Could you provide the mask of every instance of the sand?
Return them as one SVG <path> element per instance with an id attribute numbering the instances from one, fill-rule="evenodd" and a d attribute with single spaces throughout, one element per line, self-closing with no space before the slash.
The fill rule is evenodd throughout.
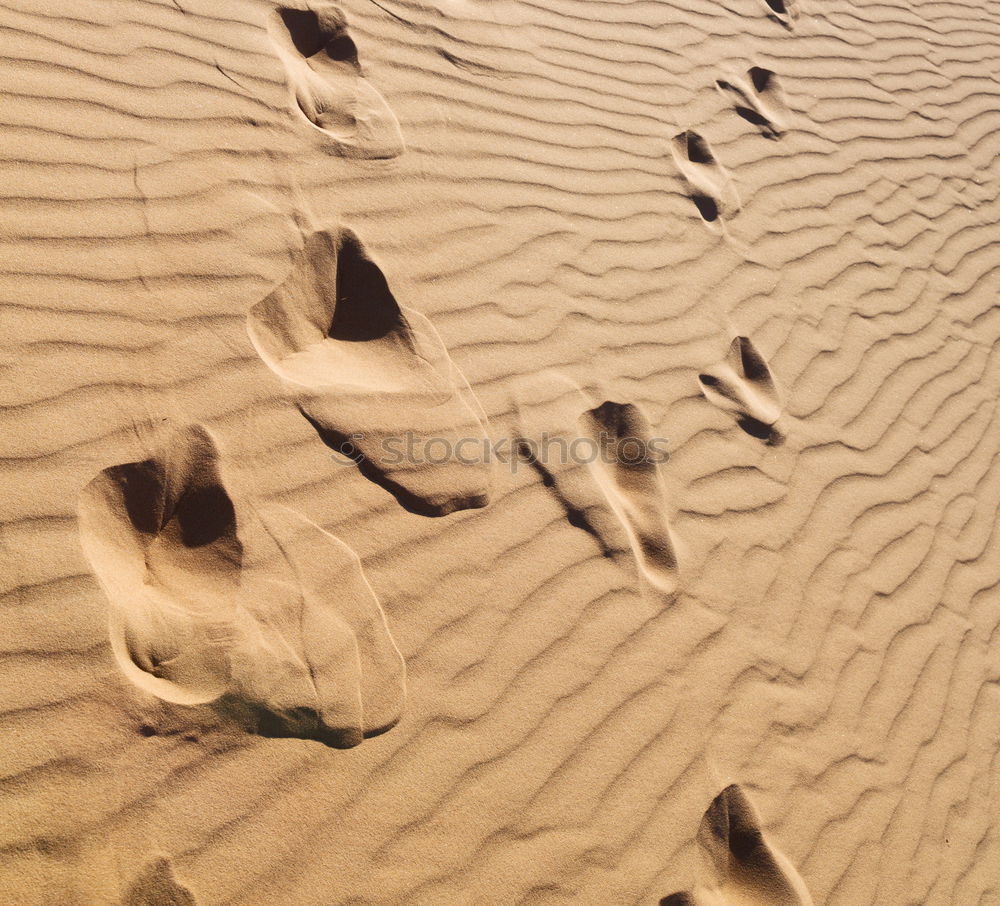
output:
<path id="1" fill-rule="evenodd" d="M 1000 492 L 999 8 L 994 2 L 475 0 L 349 0 L 278 7 L 263 0 L 2 0 L 0 206 L 2 659 L 0 663 L 0 903 L 370 906 L 687 906 L 999 904 L 1000 560 L 994 547 Z M 398 458 L 396 439 L 438 437 L 434 456 Z M 633 440 L 666 454 L 636 462 Z M 576 441 L 604 458 L 562 456 Z"/>

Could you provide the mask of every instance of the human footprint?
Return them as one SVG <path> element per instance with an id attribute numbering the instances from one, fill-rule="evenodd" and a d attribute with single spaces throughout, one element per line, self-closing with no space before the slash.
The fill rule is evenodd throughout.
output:
<path id="1" fill-rule="evenodd" d="M 238 513 L 221 477 L 217 444 L 206 428 L 196 425 L 171 431 L 161 448 L 145 460 L 104 469 L 82 492 L 79 511 L 83 549 L 109 601 L 111 649 L 122 672 L 137 687 L 165 701 L 186 706 L 209 705 L 230 723 L 261 735 L 312 738 L 336 747 L 349 747 L 390 728 L 399 720 L 405 697 L 405 669 L 378 602 L 363 575 L 358 557 L 343 543 L 299 515 L 278 507 L 258 511 L 245 504 Z"/>
<path id="2" fill-rule="evenodd" d="M 285 281 L 249 311 L 248 332 L 262 360 L 287 383 L 302 412 L 327 445 L 353 458 L 364 475 L 393 493 L 403 506 L 422 515 L 437 516 L 488 504 L 490 480 L 483 412 L 468 384 L 450 358 L 438 334 L 426 317 L 397 303 L 382 272 L 352 230 L 321 230 L 308 236 Z"/>

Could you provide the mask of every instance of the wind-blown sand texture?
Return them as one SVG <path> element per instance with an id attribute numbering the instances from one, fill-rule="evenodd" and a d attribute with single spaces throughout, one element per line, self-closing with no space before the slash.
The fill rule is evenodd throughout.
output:
<path id="1" fill-rule="evenodd" d="M 0 664 L 0 901 L 17 905 L 145 903 L 458 906 L 466 904 L 650 904 L 705 883 L 698 826 L 719 791 L 737 783 L 759 816 L 761 838 L 791 867 L 817 905 L 962 906 L 1000 902 L 997 745 L 1000 732 L 1000 559 L 997 555 L 1000 219 L 1000 6 L 968 0 L 707 0 L 617 3 L 600 0 L 345 0 L 335 13 L 317 3 L 311 44 L 265 0 L 2 0 L 0 251 L 3 660 Z M 408 508 L 323 440 L 249 337 L 250 312 L 286 284 L 315 234 L 357 236 L 399 303 L 431 323 L 456 377 L 467 380 L 494 441 L 544 430 L 579 432 L 580 417 L 607 402 L 634 407 L 671 452 L 655 481 L 677 566 L 672 593 L 653 589 L 596 467 L 492 463 L 489 505 L 432 518 Z M 239 687 L 206 657 L 184 672 L 163 665 L 176 629 L 122 657 L 111 617 L 141 603 L 134 590 L 114 591 L 136 559 L 92 555 L 109 537 L 86 526 L 87 488 L 117 467 L 161 460 L 163 420 L 212 439 L 215 481 L 231 504 L 243 556 L 263 544 L 258 579 L 331 621 L 337 596 L 297 594 L 335 562 L 314 551 L 354 552 L 404 664 L 373 722 L 338 698 L 333 722 L 351 738 L 399 723 L 347 750 L 260 727 L 259 710 L 166 700 L 143 682 L 155 679 L 275 711 L 274 690 Z M 271 612 L 304 696 L 321 697 L 308 666 L 334 651 L 283 605 Z M 747 432 L 732 397 L 774 414 L 783 444 Z M 228 516 L 210 542 L 224 599 L 236 548 Z M 252 525 L 255 512 L 308 539 L 282 557 Z M 202 574 L 189 546 L 161 543 L 167 571 Z M 733 381 L 731 395 L 707 399 L 699 374 Z M 192 615 L 216 599 L 183 579 Z M 779 395 L 760 394 L 758 356 Z M 370 387 L 369 353 L 359 349 L 361 386 Z M 305 719 L 296 693 L 281 720 Z M 338 679 L 330 694 L 362 688 Z"/>

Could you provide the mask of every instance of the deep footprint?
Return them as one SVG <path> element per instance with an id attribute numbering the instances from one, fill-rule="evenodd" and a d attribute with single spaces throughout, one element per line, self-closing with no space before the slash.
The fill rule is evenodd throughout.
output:
<path id="1" fill-rule="evenodd" d="M 349 455 L 368 478 L 390 491 L 405 508 L 424 515 L 441 516 L 457 510 L 485 506 L 489 500 L 489 467 L 484 454 L 486 417 L 464 378 L 452 362 L 440 338 L 426 317 L 397 303 L 384 276 L 354 233 L 347 229 L 312 233 L 296 256 L 286 281 L 252 309 L 247 320 L 250 337 L 262 360 L 287 383 L 302 412 L 328 446 Z"/>
<path id="2" fill-rule="evenodd" d="M 738 336 L 732 342 L 726 359 L 717 366 L 698 375 L 701 392 L 711 403 L 732 414 L 745 432 L 774 446 L 783 442 L 784 436 L 777 424 L 783 412 L 780 394 L 767 362 L 748 337 Z"/>
<path id="3" fill-rule="evenodd" d="M 107 468 L 84 489 L 80 503 L 81 540 L 86 554 L 110 603 L 110 642 L 121 671 L 137 687 L 165 701 L 186 706 L 208 705 L 229 724 L 261 735 L 312 738 L 336 747 L 350 747 L 389 728 L 399 719 L 405 698 L 405 669 L 374 594 L 364 578 L 358 559 L 346 546 L 300 516 L 280 509 L 260 513 L 245 505 L 239 515 L 220 477 L 218 447 L 205 427 L 191 426 L 171 432 L 161 450 L 145 461 Z"/>
<path id="4" fill-rule="evenodd" d="M 786 109 L 780 85 L 774 73 L 761 67 L 752 67 L 747 73 L 746 83 L 742 85 L 719 79 L 715 84 L 730 100 L 736 113 L 756 127 L 764 137 L 775 141 L 784 135 L 784 130 L 779 124 L 780 117 Z"/>
<path id="5" fill-rule="evenodd" d="M 234 507 L 218 473 L 218 452 L 213 439 L 203 427 L 195 426 L 174 433 L 162 451 L 146 460 L 107 468 L 84 489 L 79 507 L 83 547 L 111 603 L 111 646 L 121 669 L 132 683 L 164 700 L 190 706 L 216 700 L 230 687 L 232 675 L 229 653 L 233 643 L 243 552 L 237 531 Z"/>
<path id="6" fill-rule="evenodd" d="M 689 195 L 703 220 L 710 224 L 739 210 L 740 202 L 729 176 L 717 161 L 706 140 L 695 131 L 687 131 L 676 135 L 672 142 L 672 154 L 687 188 Z"/>
<path id="7" fill-rule="evenodd" d="M 331 5 L 314 9 L 278 8 L 273 14 L 269 28 L 277 53 L 285 68 L 292 97 L 297 107 L 311 124 L 325 133 L 331 140 L 331 149 L 345 157 L 383 159 L 397 157 L 405 148 L 397 119 L 383 97 L 364 77 L 355 43 L 350 36 L 344 12 Z"/>
<path id="8" fill-rule="evenodd" d="M 813 906 L 813 901 L 801 877 L 786 857 L 772 846 L 762 831 L 759 816 L 747 796 L 738 785 L 730 785 L 715 798 L 704 815 L 698 833 L 698 841 L 711 867 L 712 877 L 709 882 L 690 891 L 674 893 L 660 900 L 660 906 Z"/>
<path id="9" fill-rule="evenodd" d="M 713 864 L 725 902 L 761 906 L 812 906 L 813 901 L 801 877 L 786 857 L 771 845 L 762 832 L 759 815 L 742 789 L 734 784 L 722 791 L 714 800 L 704 815 L 698 835 L 699 842 Z"/>
<path id="10" fill-rule="evenodd" d="M 197 902 L 191 891 L 177 880 L 174 874 L 172 863 L 169 858 L 162 856 L 154 859 L 143 868 L 130 886 L 123 900 L 123 906 L 196 906 Z"/>
<path id="11" fill-rule="evenodd" d="M 591 438 L 602 453 L 589 465 L 609 504 L 625 528 L 635 558 L 642 574 L 653 587 L 666 594 L 672 594 L 677 588 L 677 560 L 674 543 L 666 519 L 665 489 L 657 462 L 666 454 L 654 445 L 651 427 L 642 412 L 633 404 L 608 401 L 580 415 L 580 426 L 584 436 Z"/>
<path id="12" fill-rule="evenodd" d="M 349 748 L 392 729 L 402 717 L 406 696 L 405 663 L 391 635 L 384 613 L 365 576 L 358 556 L 341 541 L 292 510 L 274 505 L 258 512 L 254 543 L 248 546 L 247 576 L 245 582 L 247 610 L 253 620 L 254 651 L 266 654 L 245 670 L 234 694 L 219 702 L 219 708 L 261 735 L 313 738 L 338 748 Z"/>
<path id="13" fill-rule="evenodd" d="M 796 0 L 764 0 L 768 13 L 768 18 L 779 23 L 787 28 L 791 28 L 792 24 L 798 17 L 798 10 Z"/>

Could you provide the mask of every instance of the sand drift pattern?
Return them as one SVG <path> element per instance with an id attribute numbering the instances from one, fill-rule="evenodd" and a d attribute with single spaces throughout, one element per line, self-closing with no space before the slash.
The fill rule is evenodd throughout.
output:
<path id="1" fill-rule="evenodd" d="M 473 892 L 487 903 L 651 906 L 666 892 L 693 888 L 696 827 L 720 776 L 739 778 L 766 809 L 768 846 L 782 849 L 824 906 L 958 906 L 997 902 L 998 581 L 995 514 L 1000 506 L 1000 312 L 997 308 L 1000 35 L 995 4 L 758 0 L 732 4 L 383 0 L 343 5 L 361 68 L 406 129 L 407 155 L 397 160 L 352 157 L 366 130 L 335 113 L 327 133 L 302 110 L 278 44 L 292 38 L 271 4 L 248 0 L 118 0 L 60 5 L 4 0 L 1 288 L 5 376 L 0 386 L 3 505 L 0 888 L 14 903 L 118 903 L 139 875 L 154 893 L 180 897 L 166 871 L 142 872 L 156 852 L 169 853 L 177 882 L 208 905 L 460 903 Z M 211 430 L 245 565 L 256 542 L 242 478 L 259 499 L 283 500 L 357 549 L 406 659 L 411 697 L 395 730 L 348 753 L 307 741 L 202 733 L 217 706 L 168 704 L 129 680 L 108 645 L 108 600 L 80 546 L 76 497 L 105 468 L 161 457 L 136 441 L 133 426 L 168 413 Z M 493 435 L 516 434 L 517 406 L 555 400 L 557 373 L 587 392 L 566 411 L 567 436 L 578 436 L 577 417 L 605 401 L 635 404 L 671 447 L 659 470 L 682 580 L 673 596 L 649 595 L 626 531 L 589 466 L 494 475 L 490 506 L 432 522 L 409 513 L 351 467 L 337 467 L 246 336 L 247 310 L 282 284 L 303 223 L 353 223 L 401 300 L 427 313 L 488 413 Z M 780 447 L 745 432 L 730 396 L 709 403 L 697 375 L 717 375 L 744 404 L 762 402 L 741 361 L 723 368 L 732 338 L 749 336 L 781 388 Z M 705 227 L 671 151 L 672 136 L 694 130 L 738 189 L 740 213 Z M 784 135 L 768 140 L 716 81 L 735 84 Z M 159 650 L 134 645 L 140 682 L 171 677 Z M 744 75 L 752 65 L 776 73 L 786 111 Z M 297 74 L 327 61 L 283 44 Z M 359 73 L 342 44 L 336 76 Z M 127 551 L 139 530 L 116 516 Z"/>

